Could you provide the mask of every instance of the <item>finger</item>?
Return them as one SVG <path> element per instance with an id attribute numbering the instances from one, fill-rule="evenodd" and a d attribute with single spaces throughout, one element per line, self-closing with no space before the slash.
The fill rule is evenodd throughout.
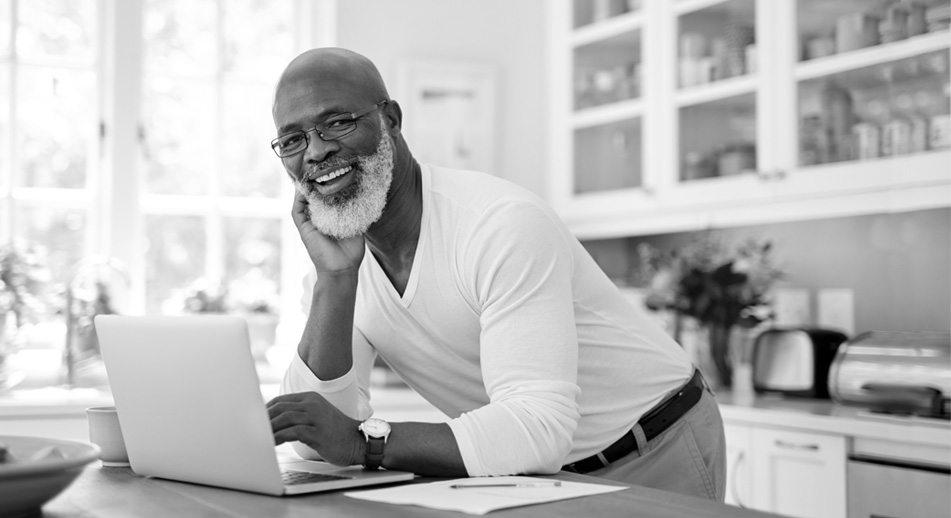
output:
<path id="1" fill-rule="evenodd" d="M 279 445 L 288 442 L 298 441 L 303 443 L 314 449 L 314 442 L 312 439 L 312 434 L 306 427 L 300 426 L 293 426 L 274 432 L 274 438 L 276 445 Z"/>
<path id="2" fill-rule="evenodd" d="M 297 411 L 283 412 L 272 417 L 270 421 L 273 433 L 290 428 L 300 426 L 310 428 L 314 428 L 317 424 L 309 416 L 302 412 Z"/>
<path id="3" fill-rule="evenodd" d="M 299 227 L 303 224 L 310 221 L 308 205 L 309 204 L 303 194 L 295 190 L 294 200 L 292 206 L 292 218 L 295 224 Z"/>

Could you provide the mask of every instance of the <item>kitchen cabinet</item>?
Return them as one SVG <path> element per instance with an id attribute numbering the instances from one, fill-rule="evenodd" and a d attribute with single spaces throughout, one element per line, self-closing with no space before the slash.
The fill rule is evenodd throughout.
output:
<path id="1" fill-rule="evenodd" d="M 846 438 L 840 436 L 756 427 L 752 432 L 752 458 L 751 469 L 755 482 L 753 508 L 768 511 L 804 518 L 846 518 Z"/>
<path id="2" fill-rule="evenodd" d="M 948 138 L 951 39 L 942 9 L 951 8 L 948 0 L 932 0 L 922 3 L 802 0 L 561 0 L 550 4 L 552 141 L 550 201 L 580 239 L 611 238 L 729 226 L 934 208 L 951 205 L 951 155 Z"/>
<path id="3" fill-rule="evenodd" d="M 726 503 L 735 506 L 777 513 L 799 518 L 846 518 L 846 481 L 846 437 L 839 435 L 821 434 L 736 423 L 725 423 L 727 470 Z"/>
<path id="4" fill-rule="evenodd" d="M 726 444 L 727 472 L 727 479 L 725 495 L 725 503 L 739 507 L 752 508 L 752 497 L 753 493 L 751 473 L 752 453 L 752 427 L 735 424 L 724 424 Z"/>
<path id="5" fill-rule="evenodd" d="M 862 407 L 836 404 L 830 400 L 737 394 L 721 390 L 717 396 L 726 434 L 727 452 L 727 504 L 796 517 L 833 516 L 837 517 L 900 516 L 946 516 L 949 473 L 951 466 L 951 424 L 947 420 L 876 413 Z M 893 483 L 904 479 L 909 483 Z"/>

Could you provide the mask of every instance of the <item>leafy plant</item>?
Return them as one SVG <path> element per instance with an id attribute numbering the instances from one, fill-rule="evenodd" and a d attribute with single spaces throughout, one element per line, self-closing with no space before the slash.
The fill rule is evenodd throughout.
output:
<path id="1" fill-rule="evenodd" d="M 703 324 L 714 324 L 728 328 L 734 325 L 753 327 L 773 316 L 770 294 L 772 287 L 785 274 L 774 265 L 771 242 L 748 239 L 731 250 L 719 239 L 709 233 L 704 233 L 686 245 L 667 253 L 663 253 L 648 243 L 639 244 L 637 250 L 640 267 L 638 274 L 647 284 L 648 292 L 645 301 L 651 309 L 670 309 L 682 315 L 694 317 Z"/>

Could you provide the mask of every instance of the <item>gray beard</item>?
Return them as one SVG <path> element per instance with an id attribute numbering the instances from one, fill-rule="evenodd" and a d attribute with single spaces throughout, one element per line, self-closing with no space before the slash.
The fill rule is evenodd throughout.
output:
<path id="1" fill-rule="evenodd" d="M 373 155 L 357 157 L 357 165 L 352 172 L 356 176 L 351 184 L 339 192 L 325 197 L 315 190 L 305 191 L 301 183 L 295 181 L 297 190 L 307 199 L 312 223 L 318 231 L 325 235 L 339 240 L 363 234 L 381 217 L 385 207 L 387 194 L 392 180 L 394 159 L 392 139 L 386 130 L 385 123 L 381 116 L 381 139 Z"/>

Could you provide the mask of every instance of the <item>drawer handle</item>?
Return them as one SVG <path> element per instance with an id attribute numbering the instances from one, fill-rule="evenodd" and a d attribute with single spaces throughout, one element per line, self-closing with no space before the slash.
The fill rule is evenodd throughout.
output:
<path id="1" fill-rule="evenodd" d="M 816 444 L 800 444 L 792 443 L 780 440 L 776 440 L 775 445 L 780 448 L 787 449 L 796 450 L 813 451 L 817 451 L 821 448 Z"/>

